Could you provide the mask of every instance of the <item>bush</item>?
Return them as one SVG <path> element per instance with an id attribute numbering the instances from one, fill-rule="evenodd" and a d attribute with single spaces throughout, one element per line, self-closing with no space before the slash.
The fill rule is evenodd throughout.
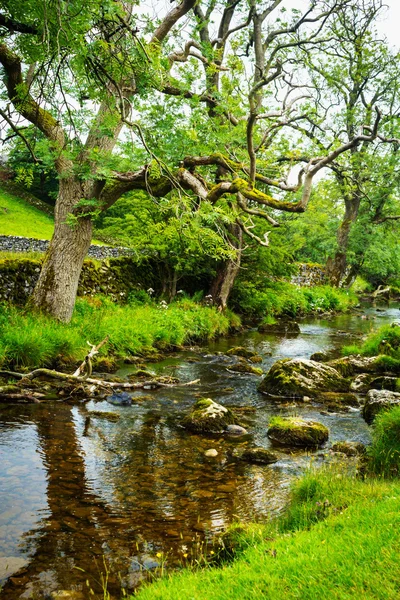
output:
<path id="1" fill-rule="evenodd" d="M 394 359 L 400 359 L 400 326 L 395 326 L 387 325 L 370 335 L 364 343 L 360 346 L 354 345 L 344 347 L 342 351 L 344 355 L 355 354 L 360 354 L 366 356 L 372 356 L 385 355 Z"/>
<path id="2" fill-rule="evenodd" d="M 370 468 L 371 472 L 386 478 L 397 477 L 400 475 L 400 405 L 389 411 L 378 414 L 375 420 L 373 434 L 373 443 L 368 449 L 368 454 L 370 462 Z"/>

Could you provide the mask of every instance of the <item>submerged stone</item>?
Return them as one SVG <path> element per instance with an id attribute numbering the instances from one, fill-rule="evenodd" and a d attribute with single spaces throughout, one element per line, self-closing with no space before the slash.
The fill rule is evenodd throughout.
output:
<path id="1" fill-rule="evenodd" d="M 250 358 L 258 356 L 258 353 L 241 346 L 237 346 L 239 347 L 234 347 L 230 349 L 226 352 L 226 355 L 231 356 L 231 355 L 235 356 L 239 356 L 245 358 Z"/>
<path id="2" fill-rule="evenodd" d="M 107 402 L 114 405 L 121 406 L 128 406 L 132 404 L 132 400 L 131 396 L 132 395 L 127 392 L 120 392 L 122 393 L 118 393 L 112 394 L 113 395 L 107 397 Z"/>
<path id="3" fill-rule="evenodd" d="M 333 368 L 325 364 L 305 359 L 283 359 L 276 362 L 272 367 L 258 387 L 259 391 L 270 395 L 288 397 L 302 397 L 307 396 L 315 399 L 322 392 L 347 392 L 349 387 L 348 382 Z"/>
<path id="4" fill-rule="evenodd" d="M 368 391 L 366 401 L 362 410 L 362 416 L 368 424 L 372 423 L 376 415 L 382 411 L 391 409 L 396 406 L 400 405 L 400 393 L 393 392 L 388 390 L 373 390 Z"/>
<path id="5" fill-rule="evenodd" d="M 270 426 L 267 433 L 269 438 L 273 441 L 282 445 L 288 446 L 305 447 L 318 447 L 328 440 L 329 434 L 328 428 L 319 422 L 292 417 L 291 418 L 275 417 L 271 421 Z"/>
<path id="6" fill-rule="evenodd" d="M 338 453 L 342 453 L 349 457 L 353 456 L 357 456 L 364 455 L 366 451 L 365 445 L 360 442 L 343 441 L 339 441 L 334 443 L 331 448 L 332 452 Z"/>
<path id="7" fill-rule="evenodd" d="M 204 456 L 209 457 L 214 457 L 218 456 L 218 451 L 215 449 L 209 449 L 204 452 Z"/>
<path id="8" fill-rule="evenodd" d="M 236 419 L 234 413 L 229 409 L 215 402 L 209 398 L 202 398 L 197 401 L 193 407 L 192 411 L 182 421 L 183 427 L 197 433 L 220 433 L 225 431 L 230 424 L 236 424 Z"/>
<path id="9" fill-rule="evenodd" d="M 322 403 L 327 409 L 332 410 L 339 410 L 348 409 L 348 407 L 359 407 L 360 403 L 356 395 L 351 393 L 341 392 L 343 393 L 329 392 L 322 392 L 316 399 L 317 401 Z"/>
<path id="10" fill-rule="evenodd" d="M 279 319 L 274 323 L 264 323 L 259 325 L 258 330 L 261 333 L 273 333 L 296 334 L 300 334 L 300 327 L 298 323 L 292 320 Z"/>
<path id="11" fill-rule="evenodd" d="M 231 436 L 238 436 L 247 435 L 248 431 L 243 427 L 239 425 L 233 424 L 231 424 L 226 427 L 226 433 Z"/>
<path id="12" fill-rule="evenodd" d="M 263 374 L 263 370 L 260 368 L 258 368 L 244 362 L 240 362 L 230 366 L 229 369 L 232 371 L 239 373 L 243 373 L 254 374 L 260 376 Z"/>
<path id="13" fill-rule="evenodd" d="M 238 448 L 233 450 L 232 457 L 241 461 L 258 464 L 272 464 L 278 461 L 278 456 L 270 450 L 260 447 L 251 448 L 241 449 Z"/>

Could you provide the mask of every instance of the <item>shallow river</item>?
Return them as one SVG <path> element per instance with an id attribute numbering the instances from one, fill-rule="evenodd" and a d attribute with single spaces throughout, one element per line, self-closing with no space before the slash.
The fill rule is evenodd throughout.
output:
<path id="1" fill-rule="evenodd" d="M 329 415 L 319 406 L 276 405 L 257 392 L 258 376 L 230 372 L 229 368 L 235 360 L 222 354 L 232 346 L 243 346 L 261 353 L 264 372 L 278 359 L 284 357 L 308 357 L 316 351 L 340 348 L 381 325 L 400 318 L 398 304 L 389 307 L 365 308 L 363 315 L 342 315 L 327 319 L 308 319 L 301 322 L 301 334 L 296 337 L 260 334 L 252 331 L 219 340 L 205 348 L 193 348 L 148 367 L 156 373 L 178 376 L 182 381 L 201 380 L 196 386 L 134 393 L 132 406 L 118 407 L 104 401 L 72 406 L 62 403 L 0 407 L 0 581 L 11 575 L 0 594 L 0 599 L 45 598 L 53 590 L 84 589 L 83 597 L 102 598 L 100 580 L 110 571 L 108 586 L 113 598 L 121 598 L 121 588 L 132 589 L 144 572 L 184 563 L 205 551 L 215 535 L 236 520 L 260 520 L 276 515 L 284 507 L 291 478 L 312 461 L 322 463 L 324 452 L 284 454 L 277 464 L 266 466 L 237 463 L 230 460 L 230 451 L 240 442 L 219 436 L 202 437 L 188 433 L 179 427 L 179 418 L 190 408 L 196 397 L 210 397 L 228 406 L 248 408 L 240 413 L 241 420 L 251 434 L 250 444 L 266 447 L 270 445 L 266 432 L 270 416 L 277 413 L 312 417 L 330 427 L 330 443 L 337 440 L 369 441 L 369 431 L 358 410 Z M 118 423 L 86 415 L 92 410 L 120 413 Z M 217 458 L 205 458 L 204 451 L 211 448 L 218 450 Z M 125 365 L 118 374 L 124 375 L 136 369 Z M 89 596 L 86 579 L 96 594 Z"/>

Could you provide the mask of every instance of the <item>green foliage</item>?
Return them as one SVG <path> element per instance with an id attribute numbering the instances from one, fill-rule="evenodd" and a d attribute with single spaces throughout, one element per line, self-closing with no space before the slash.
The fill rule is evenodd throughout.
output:
<path id="1" fill-rule="evenodd" d="M 380 412 L 375 419 L 373 431 L 373 444 L 368 448 L 369 466 L 371 472 L 381 477 L 398 477 L 400 474 L 400 407 L 395 407 L 389 411 Z"/>
<path id="2" fill-rule="evenodd" d="M 183 299 L 170 305 L 133 303 L 121 307 L 103 297 L 89 299 L 78 299 L 72 321 L 68 325 L 57 322 L 42 314 L 32 313 L 7 305 L 0 305 L 0 364 L 4 366 L 32 368 L 38 366 L 54 367 L 60 364 L 74 363 L 83 359 L 87 351 L 86 341 L 96 344 L 109 335 L 110 341 L 101 351 L 102 355 L 109 355 L 117 358 L 149 352 L 153 348 L 165 349 L 193 341 L 211 339 L 228 331 L 231 326 L 239 326 L 240 320 L 229 311 L 223 315 L 213 308 L 196 304 L 192 300 Z M 139 297 L 144 298 L 143 293 Z"/>
<path id="3" fill-rule="evenodd" d="M 250 283 L 240 280 L 235 286 L 231 304 L 235 310 L 249 316 L 259 318 L 267 316 L 279 317 L 284 316 L 294 317 L 315 312 L 345 311 L 358 302 L 357 298 L 354 293 L 348 291 L 327 286 L 318 286 L 307 288 L 300 288 L 287 282 L 266 282 L 261 289 Z"/>
<path id="4" fill-rule="evenodd" d="M 342 351 L 344 355 L 353 354 L 360 354 L 366 356 L 372 356 L 385 355 L 381 357 L 387 359 L 393 358 L 396 363 L 396 359 L 400 359 L 400 326 L 396 326 L 386 325 L 370 335 L 361 346 L 354 345 L 344 347 Z"/>

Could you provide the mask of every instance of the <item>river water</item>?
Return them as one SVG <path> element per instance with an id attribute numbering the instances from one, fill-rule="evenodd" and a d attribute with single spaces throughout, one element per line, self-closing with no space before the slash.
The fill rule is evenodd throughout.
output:
<path id="1" fill-rule="evenodd" d="M 244 346 L 261 354 L 263 361 L 260 365 L 265 372 L 277 359 L 284 357 L 308 357 L 316 351 L 339 348 L 358 339 L 373 329 L 400 318 L 399 306 L 365 307 L 363 313 L 300 321 L 301 334 L 294 337 L 250 331 L 216 341 L 205 348 L 191 348 L 148 367 L 158 374 L 177 376 L 183 381 L 201 380 L 197 386 L 134 392 L 132 406 L 114 406 L 103 400 L 74 406 L 60 402 L 15 406 L 1 405 L 0 412 L 0 581 L 9 577 L 0 593 L 0 599 L 45 598 L 54 590 L 84 590 L 83 597 L 103 598 L 101 580 L 107 576 L 111 598 L 121 598 L 121 588 L 131 590 L 145 573 L 187 562 L 206 552 L 214 536 L 233 522 L 265 519 L 278 514 L 285 504 L 291 479 L 311 462 L 321 463 L 331 443 L 337 440 L 370 441 L 369 430 L 357 410 L 335 414 L 325 412 L 321 406 L 275 403 L 257 392 L 258 376 L 231 372 L 230 367 L 237 359 L 223 355 L 232 346 Z M 330 439 L 326 449 L 312 453 L 299 452 L 282 454 L 278 463 L 268 466 L 238 463 L 231 460 L 230 453 L 240 442 L 270 448 L 266 432 L 271 414 L 294 414 L 313 418 L 329 426 Z M 187 412 L 197 397 L 209 397 L 227 406 L 241 408 L 240 417 L 251 437 L 245 442 L 220 436 L 206 437 L 188 433 L 179 426 L 179 418 Z M 91 410 L 120 413 L 117 423 L 87 415 Z M 218 451 L 218 457 L 208 459 L 203 453 L 212 447 Z M 124 375 L 136 369 L 125 365 L 118 374 Z M 96 595 L 88 595 L 88 584 Z"/>

